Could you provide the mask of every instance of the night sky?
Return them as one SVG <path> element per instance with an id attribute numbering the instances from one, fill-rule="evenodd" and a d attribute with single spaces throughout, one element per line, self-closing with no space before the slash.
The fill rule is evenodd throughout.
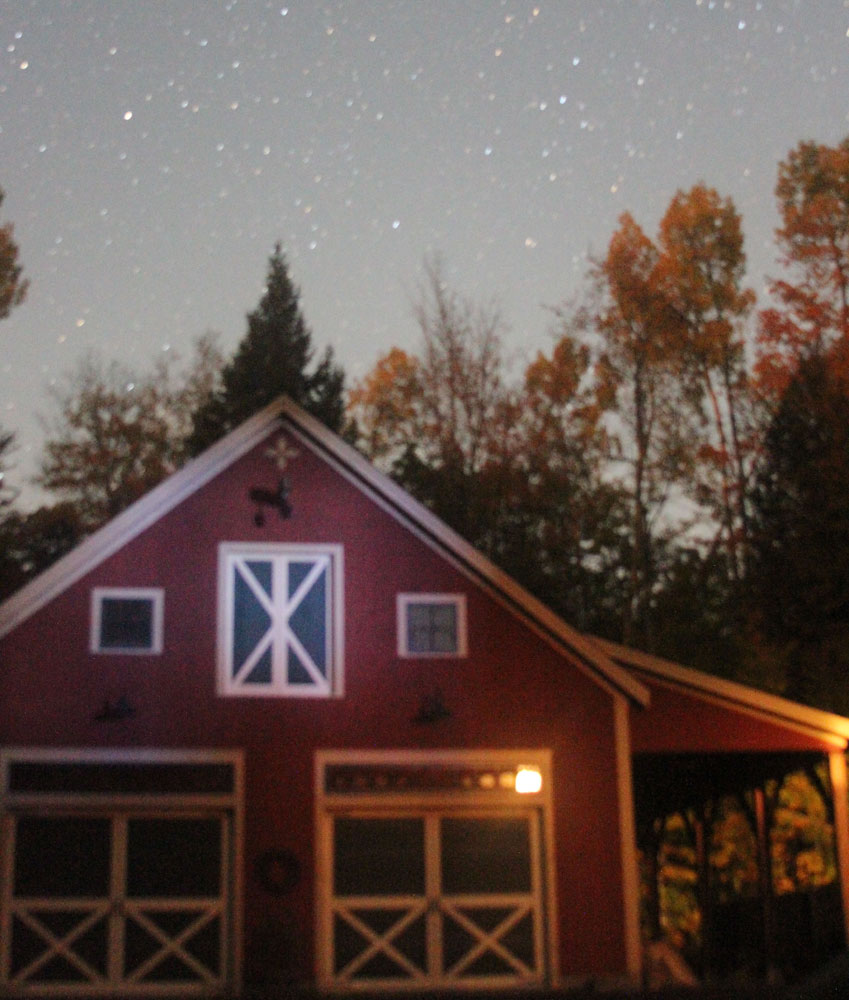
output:
<path id="1" fill-rule="evenodd" d="M 849 2 L 828 0 L 312 0 L 220 2 L 216 0 L 3 0 L 0 17 L 0 184 L 6 193 L 1 220 L 12 221 L 31 289 L 26 303 L 0 326 L 0 423 L 19 437 L 11 479 L 19 485 L 33 472 L 42 439 L 37 415 L 52 413 L 47 390 L 89 349 L 147 371 L 163 350 L 187 354 L 196 335 L 216 329 L 228 354 L 245 332 L 245 316 L 260 300 L 269 252 L 281 240 L 318 349 L 330 342 L 351 378 L 362 374 L 392 345 L 415 349 L 417 330 L 411 310 L 426 254 L 440 253 L 452 287 L 481 303 L 498 302 L 510 329 L 507 346 L 518 363 L 550 345 L 550 310 L 581 289 L 588 253 L 603 254 L 620 213 L 628 209 L 651 236 L 675 191 L 702 180 L 733 198 L 744 219 L 751 284 L 761 295 L 766 274 L 776 273 L 774 237 L 776 164 L 803 138 L 833 144 L 849 133 Z"/>

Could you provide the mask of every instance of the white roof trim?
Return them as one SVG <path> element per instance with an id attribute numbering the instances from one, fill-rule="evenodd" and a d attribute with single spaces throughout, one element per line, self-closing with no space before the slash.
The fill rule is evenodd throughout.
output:
<path id="1" fill-rule="evenodd" d="M 145 530 L 265 438 L 277 424 L 283 404 L 277 403 L 257 414 L 165 480 L 97 531 L 0 605 L 0 637 L 7 634 L 92 569 Z"/>
<path id="2" fill-rule="evenodd" d="M 479 584 L 483 584 L 502 598 L 502 602 L 551 643 L 566 647 L 599 678 L 608 682 L 609 686 L 646 707 L 651 700 L 648 690 L 615 662 L 591 640 L 570 626 L 391 479 L 379 471 L 365 458 L 322 424 L 286 399 L 282 412 L 283 424 L 300 438 L 319 448 L 338 471 L 361 488 L 365 487 L 372 499 L 443 555 L 451 557 L 454 564 Z"/>
<path id="3" fill-rule="evenodd" d="M 644 707 L 650 702 L 649 690 L 609 657 L 603 648 L 571 627 L 544 605 L 329 429 L 284 396 L 245 422 L 149 492 L 29 583 L 0 606 L 0 637 L 5 635 L 187 498 L 282 425 L 319 452 L 342 474 L 399 521 L 451 561 L 476 583 L 481 584 L 555 647 L 566 647 L 576 656 L 579 664 L 610 690 L 621 692 Z"/>
<path id="4" fill-rule="evenodd" d="M 831 738 L 838 737 L 844 747 L 849 741 L 849 718 L 811 707 L 732 681 L 721 678 L 603 639 L 592 639 L 596 644 L 617 662 L 648 677 L 701 697 L 771 721 L 776 724 Z"/>

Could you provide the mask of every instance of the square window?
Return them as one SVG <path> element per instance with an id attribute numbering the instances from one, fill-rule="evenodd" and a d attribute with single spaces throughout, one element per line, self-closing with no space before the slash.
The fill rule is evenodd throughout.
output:
<path id="1" fill-rule="evenodd" d="M 92 612 L 90 648 L 92 652 L 103 653 L 157 654 L 162 652 L 163 612 L 164 596 L 162 590 L 149 588 L 95 588 L 92 593 Z"/>
<path id="2" fill-rule="evenodd" d="M 420 657 L 466 657 L 466 600 L 463 594 L 399 594 L 397 601 L 398 639 L 398 655 L 405 658 Z"/>
<path id="3" fill-rule="evenodd" d="M 330 545 L 275 545 L 224 543 L 219 550 L 218 690 L 220 694 L 248 696 L 328 697 L 341 694 L 343 646 L 342 569 L 342 548 Z"/>

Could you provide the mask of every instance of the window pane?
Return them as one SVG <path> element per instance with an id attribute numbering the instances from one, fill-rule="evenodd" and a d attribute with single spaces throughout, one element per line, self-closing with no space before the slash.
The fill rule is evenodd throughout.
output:
<path id="1" fill-rule="evenodd" d="M 17 897 L 94 897 L 108 895 L 111 846 L 111 822 L 105 818 L 63 816 L 59 817 L 23 817 L 18 820 L 16 834 L 14 891 Z"/>
<path id="2" fill-rule="evenodd" d="M 407 621 L 408 651 L 414 653 L 451 653 L 457 651 L 457 609 L 453 603 L 412 603 L 407 605 Z"/>
<path id="3" fill-rule="evenodd" d="M 271 649 L 270 644 L 264 652 L 257 660 L 255 664 L 247 674 L 242 678 L 242 683 L 253 685 L 270 685 L 272 681 L 272 666 Z"/>
<path id="4" fill-rule="evenodd" d="M 334 893 L 338 896 L 354 895 L 377 896 L 406 895 L 422 895 L 424 891 L 424 824 L 421 818 L 364 819 L 341 817 L 334 821 Z"/>
<path id="5" fill-rule="evenodd" d="M 127 895 L 136 898 L 159 897 L 217 897 L 220 892 L 221 857 L 221 822 L 214 818 L 143 819 L 135 818 L 128 822 L 127 878 Z"/>
<path id="6" fill-rule="evenodd" d="M 148 598 L 129 598 L 103 597 L 101 601 L 100 634 L 100 647 L 106 649 L 148 649 L 153 647 L 153 601 Z"/>
<path id="7" fill-rule="evenodd" d="M 327 656 L 326 651 L 327 629 L 327 571 L 325 568 L 319 575 L 307 592 L 290 614 L 289 626 L 321 674 L 327 677 Z M 289 568 L 289 597 L 293 597 L 302 582 L 315 567 L 314 562 L 292 562 Z M 300 664 L 295 653 L 291 650 L 289 680 L 293 683 L 313 683 L 312 679 Z"/>
<path id="8" fill-rule="evenodd" d="M 493 818 L 443 818 L 441 822 L 441 854 L 443 891 L 450 894 L 460 894 L 529 892 L 531 888 L 531 862 L 528 820 L 520 817 L 497 817 Z"/>
<path id="9" fill-rule="evenodd" d="M 246 565 L 264 593 L 270 597 L 272 593 L 272 566 L 270 561 L 249 560 Z"/>
<path id="10" fill-rule="evenodd" d="M 257 645 L 267 633 L 271 624 L 271 620 L 267 612 L 243 578 L 241 571 L 235 568 L 234 593 L 233 675 L 235 676 Z M 270 588 L 270 565 L 255 562 L 250 564 L 255 576 L 262 577 L 259 581 L 265 590 L 265 582 Z M 268 570 L 268 580 L 265 580 L 265 570 Z"/>

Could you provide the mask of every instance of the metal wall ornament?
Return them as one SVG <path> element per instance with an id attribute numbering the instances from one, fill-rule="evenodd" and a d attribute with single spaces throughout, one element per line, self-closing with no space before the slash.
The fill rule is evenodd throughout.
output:
<path id="1" fill-rule="evenodd" d="M 299 455 L 299 451 L 290 445 L 285 436 L 281 436 L 265 453 L 282 473 L 275 488 L 253 487 L 249 489 L 249 499 L 255 504 L 254 523 L 258 528 L 265 525 L 265 508 L 277 509 L 281 520 L 292 517 L 293 509 L 289 499 L 291 484 L 285 472 L 290 462 Z"/>

